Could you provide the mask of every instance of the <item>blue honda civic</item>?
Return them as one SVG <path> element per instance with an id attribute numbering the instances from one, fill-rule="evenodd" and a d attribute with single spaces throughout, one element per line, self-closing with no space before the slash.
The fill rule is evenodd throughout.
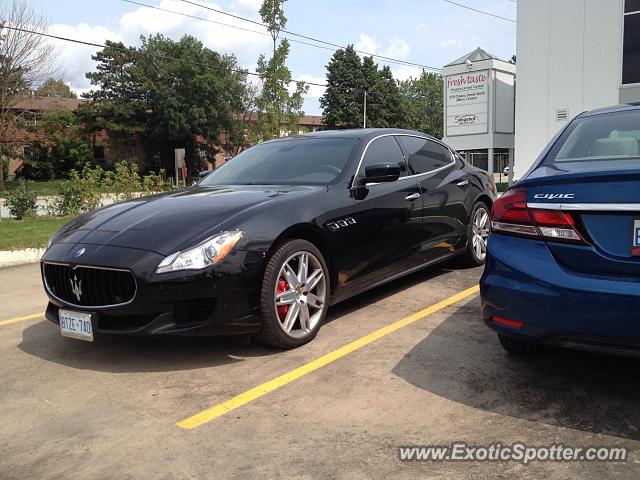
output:
<path id="1" fill-rule="evenodd" d="M 544 344 L 619 355 L 640 356 L 640 105 L 624 105 L 586 112 L 576 117 L 546 147 L 527 174 L 494 203 L 485 269 L 480 284 L 484 322 L 497 332 L 502 346 L 511 353 L 529 355 L 538 352 Z"/>

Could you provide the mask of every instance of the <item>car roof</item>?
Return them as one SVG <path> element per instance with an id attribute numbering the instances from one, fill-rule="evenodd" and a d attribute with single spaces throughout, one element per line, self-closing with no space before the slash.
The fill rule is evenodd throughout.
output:
<path id="1" fill-rule="evenodd" d="M 363 129 L 326 130 L 306 133 L 301 135 L 292 136 L 287 138 L 349 138 L 367 141 L 380 135 L 399 134 L 420 136 L 440 141 L 434 137 L 421 132 L 411 130 L 391 128 L 371 128 Z"/>
<path id="2" fill-rule="evenodd" d="M 585 117 L 597 115 L 613 113 L 617 113 L 627 111 L 640 110 L 640 103 L 630 103 L 626 104 L 623 104 L 599 108 L 584 112 L 581 116 Z"/>

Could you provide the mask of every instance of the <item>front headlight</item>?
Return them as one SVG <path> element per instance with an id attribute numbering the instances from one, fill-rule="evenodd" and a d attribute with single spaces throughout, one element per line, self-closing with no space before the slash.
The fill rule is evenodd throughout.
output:
<path id="1" fill-rule="evenodd" d="M 223 260 L 243 236 L 243 231 L 232 231 L 219 234 L 192 248 L 181 252 L 177 252 L 165 258 L 158 266 L 156 272 L 158 274 L 183 270 L 199 270 L 218 263 Z"/>

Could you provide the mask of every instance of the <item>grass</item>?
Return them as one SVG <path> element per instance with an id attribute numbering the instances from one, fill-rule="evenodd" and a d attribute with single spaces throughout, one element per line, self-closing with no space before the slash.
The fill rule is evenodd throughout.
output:
<path id="1" fill-rule="evenodd" d="M 73 218 L 69 217 L 37 217 L 22 220 L 2 219 L 0 222 L 0 251 L 13 250 L 18 250 L 26 248 L 36 248 L 45 247 L 54 232 L 67 223 Z"/>
<path id="2" fill-rule="evenodd" d="M 497 183 L 496 186 L 498 192 L 505 192 L 508 187 L 508 183 L 506 182 L 500 182 L 502 183 Z"/>
<path id="3" fill-rule="evenodd" d="M 27 188 L 38 196 L 48 196 L 57 195 L 59 187 L 63 180 L 50 180 L 46 181 L 27 181 Z M 7 193 L 18 188 L 19 182 L 15 180 L 5 181 L 6 191 L 0 193 L 0 198 L 6 196 Z"/>

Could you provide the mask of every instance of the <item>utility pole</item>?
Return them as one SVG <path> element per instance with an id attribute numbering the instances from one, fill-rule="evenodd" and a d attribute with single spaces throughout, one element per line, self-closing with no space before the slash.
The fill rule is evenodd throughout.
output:
<path id="1" fill-rule="evenodd" d="M 367 102 L 368 94 L 370 93 L 376 88 L 387 80 L 387 78 L 382 78 L 372 87 L 368 90 L 364 90 L 363 112 L 363 128 L 367 128 L 366 124 L 367 122 Z"/>
<path id="2" fill-rule="evenodd" d="M 368 93 L 365 89 L 364 94 L 364 101 L 363 120 L 363 128 L 366 129 L 367 108 L 367 95 Z"/>

